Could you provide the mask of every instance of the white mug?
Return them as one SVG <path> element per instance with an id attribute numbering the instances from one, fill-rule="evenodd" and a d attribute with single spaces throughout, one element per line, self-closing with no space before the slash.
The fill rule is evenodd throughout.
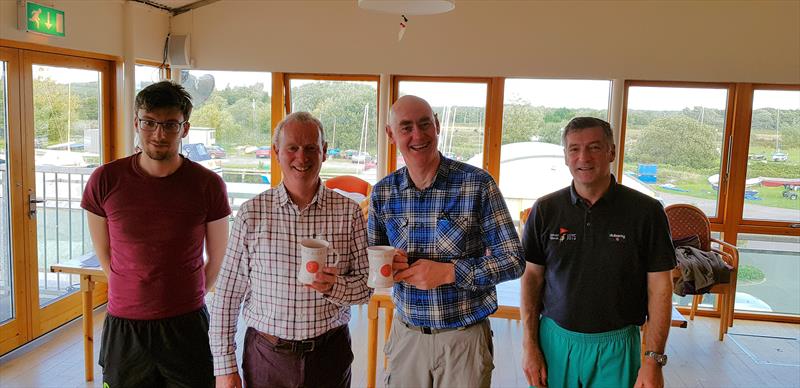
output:
<path id="1" fill-rule="evenodd" d="M 298 269 L 297 278 L 298 282 L 305 284 L 312 284 L 316 273 L 320 272 L 322 268 L 326 263 L 327 252 L 330 244 L 327 241 L 319 239 L 305 239 L 300 242 L 300 254 L 301 262 Z"/>
<path id="2" fill-rule="evenodd" d="M 369 267 L 369 272 L 367 286 L 373 288 L 385 288 L 390 287 L 394 284 L 392 266 L 395 249 L 390 246 L 373 246 L 367 248 Z"/>

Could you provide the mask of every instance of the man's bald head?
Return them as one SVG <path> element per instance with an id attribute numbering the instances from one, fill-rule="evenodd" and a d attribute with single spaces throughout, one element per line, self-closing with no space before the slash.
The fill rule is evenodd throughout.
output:
<path id="1" fill-rule="evenodd" d="M 397 99 L 390 109 L 388 120 L 389 126 L 394 128 L 397 124 L 396 120 L 398 111 L 405 110 L 412 107 L 416 108 L 423 107 L 429 112 L 432 120 L 434 117 L 434 113 L 429 103 L 424 99 L 420 97 L 412 95 L 406 95 Z"/>

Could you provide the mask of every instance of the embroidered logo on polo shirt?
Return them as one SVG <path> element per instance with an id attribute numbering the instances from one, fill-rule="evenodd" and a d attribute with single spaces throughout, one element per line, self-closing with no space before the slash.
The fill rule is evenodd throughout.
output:
<path id="1" fill-rule="evenodd" d="M 609 233 L 609 241 L 622 242 L 624 242 L 626 238 L 627 237 L 623 234 L 613 233 Z"/>
<path id="2" fill-rule="evenodd" d="M 559 241 L 560 243 L 566 241 L 576 241 L 577 237 L 575 233 L 571 233 L 567 228 L 559 228 L 559 234 L 553 233 L 548 236 L 551 241 Z"/>

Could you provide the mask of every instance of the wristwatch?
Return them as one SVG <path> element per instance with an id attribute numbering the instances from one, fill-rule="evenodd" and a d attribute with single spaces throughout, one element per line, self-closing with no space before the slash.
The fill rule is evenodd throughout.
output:
<path id="1" fill-rule="evenodd" d="M 667 355 L 664 354 L 651 351 L 646 351 L 644 354 L 645 357 L 649 357 L 655 360 L 659 365 L 663 367 L 667 364 L 668 359 Z"/>

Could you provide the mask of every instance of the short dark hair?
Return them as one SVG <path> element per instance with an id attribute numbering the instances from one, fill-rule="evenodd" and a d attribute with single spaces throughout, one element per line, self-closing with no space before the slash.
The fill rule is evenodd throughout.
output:
<path id="1" fill-rule="evenodd" d="M 577 132 L 584 129 L 600 127 L 603 131 L 604 136 L 609 146 L 614 146 L 614 139 L 612 130 L 610 124 L 604 120 L 592 117 L 576 117 L 571 120 L 568 123 L 564 128 L 562 135 L 562 144 L 565 148 L 567 146 L 566 141 L 567 135 L 572 132 Z"/>
<path id="2" fill-rule="evenodd" d="M 169 81 L 163 81 L 149 85 L 137 94 L 135 101 L 135 110 L 134 114 L 138 114 L 138 110 L 152 111 L 160 109 L 177 109 L 184 115 L 183 119 L 188 121 L 193 107 L 190 94 L 179 84 Z"/>

